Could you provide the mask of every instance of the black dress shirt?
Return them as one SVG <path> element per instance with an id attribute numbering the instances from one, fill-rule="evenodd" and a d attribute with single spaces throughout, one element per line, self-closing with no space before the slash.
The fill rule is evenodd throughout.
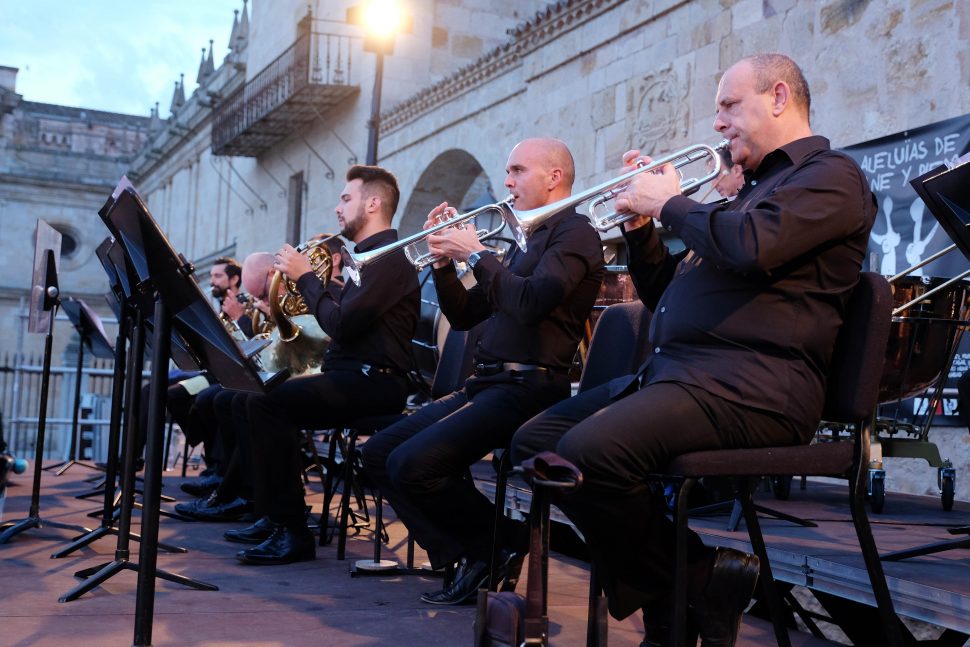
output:
<path id="1" fill-rule="evenodd" d="M 604 262 L 600 238 L 586 219 L 571 209 L 552 217 L 535 230 L 528 239 L 526 253 L 513 246 L 510 250 L 504 264 L 491 254 L 483 254 L 473 270 L 478 283 L 467 291 L 459 280 L 452 264 L 434 271 L 436 287 L 442 312 L 456 330 L 466 330 L 487 319 L 475 356 L 477 362 L 515 362 L 565 370 L 570 367 L 604 277 Z"/>
<path id="2" fill-rule="evenodd" d="M 369 266 L 360 286 L 348 281 L 339 292 L 326 289 L 311 271 L 298 278 L 297 286 L 309 309 L 331 340 L 324 358 L 324 367 L 356 362 L 407 372 L 413 367 L 411 341 L 417 324 L 420 302 L 420 290 L 416 270 L 406 258 L 403 251 L 399 250 Z M 396 230 L 388 229 L 366 238 L 355 247 L 355 252 L 367 251 L 395 242 L 398 238 Z"/>
<path id="3" fill-rule="evenodd" d="M 630 270 L 642 301 L 654 311 L 650 332 L 652 351 L 644 367 L 643 383 L 673 381 L 696 386 L 730 401 L 784 414 L 804 431 L 815 428 L 822 411 L 825 379 L 847 299 L 858 278 L 876 212 L 875 200 L 859 167 L 848 155 L 830 149 L 827 138 L 812 136 L 792 142 L 768 154 L 754 172 L 746 172 L 746 183 L 734 201 L 722 204 L 700 204 L 680 195 L 664 204 L 659 220 L 682 239 L 687 249 L 676 256 L 669 253 L 652 224 L 626 234 L 631 250 Z"/>

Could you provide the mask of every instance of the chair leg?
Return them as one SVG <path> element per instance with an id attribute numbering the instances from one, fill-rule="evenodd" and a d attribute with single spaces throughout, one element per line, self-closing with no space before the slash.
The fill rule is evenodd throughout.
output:
<path id="1" fill-rule="evenodd" d="M 602 595 L 602 590 L 595 564 L 590 565 L 590 579 L 586 647 L 607 647 L 608 639 L 608 623 L 606 598 Z"/>
<path id="2" fill-rule="evenodd" d="M 854 525 L 873 591 L 877 607 L 885 633 L 886 644 L 892 647 L 902 647 L 904 643 L 900 626 L 900 621 L 896 613 L 871 529 L 865 508 L 865 475 L 868 468 L 868 464 L 864 464 L 850 475 L 849 482 L 851 498 L 850 505 Z"/>
<path id="3" fill-rule="evenodd" d="M 738 493 L 752 547 L 759 558 L 760 562 L 759 582 L 766 598 L 778 647 L 790 647 L 790 641 L 783 608 L 772 573 L 762 532 L 753 501 L 753 491 L 757 486 L 757 482 L 753 483 L 747 477 L 740 481 Z"/>
<path id="4" fill-rule="evenodd" d="M 689 478 L 685 478 L 677 491 L 674 509 L 674 521 L 676 529 L 676 545 L 674 571 L 674 595 L 673 616 L 670 631 L 670 645 L 682 646 L 685 642 L 687 619 L 687 540 L 689 510 L 688 505 L 689 493 L 696 480 Z"/>
<path id="5" fill-rule="evenodd" d="M 357 435 L 356 431 L 351 431 L 346 442 L 346 453 L 344 457 L 344 485 L 341 497 L 338 530 L 337 560 L 344 560 L 350 513 L 351 498 L 355 493 L 356 485 L 354 471 L 354 457 L 356 450 L 356 443 Z"/>
<path id="6" fill-rule="evenodd" d="M 500 536 L 503 518 L 505 514 L 505 504 L 507 489 L 508 475 L 511 468 L 511 460 L 507 449 L 500 459 L 495 492 L 495 515 L 493 527 L 491 559 L 490 560 L 488 586 L 488 591 L 496 591 L 498 583 L 495 578 L 495 566 L 498 561 L 500 547 L 501 543 Z"/>
<path id="7" fill-rule="evenodd" d="M 340 446 L 341 432 L 335 429 L 331 431 L 328 447 L 328 466 L 324 488 L 324 501 L 319 523 L 320 531 L 318 545 L 323 546 L 330 542 L 330 530 L 329 516 L 334 496 L 337 478 L 336 462 L 335 457 Z"/>
<path id="8" fill-rule="evenodd" d="M 183 449 L 182 458 L 181 477 L 185 478 L 187 474 L 187 470 L 188 462 L 190 458 L 192 451 L 187 439 L 183 433 Z"/>

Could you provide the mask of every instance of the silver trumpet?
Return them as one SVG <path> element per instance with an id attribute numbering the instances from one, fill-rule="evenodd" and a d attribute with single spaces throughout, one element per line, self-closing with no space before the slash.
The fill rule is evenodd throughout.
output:
<path id="1" fill-rule="evenodd" d="M 484 206 L 469 212 L 453 216 L 417 233 L 368 252 L 353 253 L 345 245 L 341 251 L 341 257 L 348 274 L 355 284 L 360 285 L 362 273 L 367 265 L 403 248 L 409 260 L 418 271 L 440 259 L 429 252 L 421 253 L 418 244 L 427 239 L 430 235 L 451 227 L 463 227 L 481 215 L 491 212 L 497 213 L 502 219 L 502 224 L 491 230 L 481 229 L 477 230 L 478 239 L 483 241 L 496 235 L 508 225 L 512 227 L 515 220 L 515 214 L 510 205 L 513 198 L 510 196 L 498 203 Z M 522 249 L 526 250 L 524 238 L 520 241 L 517 237 L 517 242 Z"/>
<path id="2" fill-rule="evenodd" d="M 461 226 L 483 214 L 493 212 L 501 217 L 502 225 L 490 231 L 482 230 L 478 231 L 480 240 L 496 235 L 507 225 L 517 245 L 523 252 L 527 250 L 527 238 L 548 219 L 566 209 L 589 202 L 589 218 L 593 226 L 600 231 L 606 231 L 638 216 L 635 212 L 604 211 L 604 205 L 613 200 L 628 188 L 631 179 L 641 173 L 654 171 L 667 164 L 671 164 L 677 169 L 707 158 L 713 161 L 711 169 L 704 176 L 681 180 L 680 187 L 683 195 L 689 195 L 704 184 L 717 178 L 721 170 L 720 150 L 729 146 L 727 139 L 714 146 L 702 144 L 691 146 L 646 164 L 641 163 L 637 168 L 585 191 L 535 209 L 518 211 L 512 207 L 513 197 L 509 196 L 500 202 L 458 215 L 398 241 L 367 252 L 353 253 L 345 247 L 341 250 L 345 266 L 351 279 L 359 286 L 364 267 L 400 249 L 411 248 L 433 234 L 451 226 Z M 419 270 L 439 259 L 430 254 L 409 255 L 409 259 Z"/>
<path id="3" fill-rule="evenodd" d="M 671 164 L 677 169 L 707 158 L 714 162 L 706 175 L 681 180 L 680 187 L 682 195 L 691 195 L 705 184 L 716 179 L 720 175 L 722 163 L 719 152 L 729 146 L 729 140 L 723 140 L 713 147 L 703 144 L 691 146 L 646 164 L 640 161 L 638 167 L 616 178 L 588 190 L 583 194 L 592 198 L 588 208 L 590 221 L 596 229 L 603 232 L 637 217 L 638 213 L 611 211 L 602 212 L 603 206 L 616 198 L 627 189 L 630 180 L 640 173 L 654 171 L 667 164 Z"/>

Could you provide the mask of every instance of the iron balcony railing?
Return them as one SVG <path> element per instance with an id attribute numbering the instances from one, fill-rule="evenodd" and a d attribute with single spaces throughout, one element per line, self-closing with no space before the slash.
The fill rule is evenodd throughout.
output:
<path id="1" fill-rule="evenodd" d="M 303 34 L 283 53 L 215 109 L 212 130 L 212 148 L 215 155 L 257 156 L 322 115 L 326 109 L 356 95 L 359 91 L 353 76 L 353 41 L 360 37 L 313 32 Z"/>

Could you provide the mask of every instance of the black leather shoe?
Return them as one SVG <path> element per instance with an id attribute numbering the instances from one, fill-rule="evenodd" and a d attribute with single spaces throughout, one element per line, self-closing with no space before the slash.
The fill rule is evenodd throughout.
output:
<path id="1" fill-rule="evenodd" d="M 176 503 L 174 507 L 175 512 L 191 520 L 195 520 L 194 514 L 197 509 L 209 505 L 215 505 L 215 493 L 210 493 L 209 495 L 191 500 L 193 501 Z"/>
<path id="2" fill-rule="evenodd" d="M 236 558 L 245 563 L 260 565 L 272 565 L 285 564 L 315 559 L 315 538 L 307 528 L 298 531 L 282 526 L 277 526 L 269 538 L 257 546 L 238 552 Z"/>
<path id="3" fill-rule="evenodd" d="M 750 602 L 758 579 L 760 562 L 757 556 L 726 548 L 717 548 L 711 576 L 700 603 L 692 611 L 696 625 L 700 629 L 701 647 L 734 647 L 740 628 L 742 615 Z"/>
<path id="4" fill-rule="evenodd" d="M 279 525 L 271 520 L 268 516 L 263 516 L 253 524 L 245 528 L 241 529 L 229 530 L 224 533 L 224 538 L 231 542 L 258 545 L 270 538 L 270 537 Z"/>
<path id="5" fill-rule="evenodd" d="M 215 492 L 210 497 L 193 508 L 180 511 L 176 508 L 181 514 L 200 521 L 213 521 L 217 522 L 238 521 L 248 514 L 252 513 L 254 509 L 253 503 L 238 497 L 226 503 L 218 500 Z"/>
<path id="6" fill-rule="evenodd" d="M 474 600 L 478 590 L 487 585 L 488 577 L 488 564 L 484 561 L 478 561 L 467 564 L 460 576 L 456 576 L 451 585 L 444 589 L 428 594 L 422 594 L 421 599 L 426 603 L 438 605 L 460 605 Z"/>
<path id="7" fill-rule="evenodd" d="M 462 577 L 467 569 L 468 563 L 466 558 L 462 557 L 458 562 L 454 564 L 446 565 L 444 569 L 443 586 L 441 590 L 421 593 L 421 600 L 426 600 L 440 595 L 451 586 L 454 582 Z"/>
<path id="8" fill-rule="evenodd" d="M 427 594 L 422 594 L 421 599 L 429 604 L 444 605 L 459 605 L 473 602 L 479 589 L 487 586 L 489 575 L 488 563 L 484 561 L 477 561 L 469 563 L 463 558 L 459 565 L 455 578 L 451 585 L 440 591 Z M 509 551 L 502 551 L 499 555 L 499 562 L 496 568 L 496 583 L 503 581 L 508 574 L 510 569 L 520 558 L 516 553 Z"/>
<path id="9" fill-rule="evenodd" d="M 222 481 L 222 477 L 215 474 L 202 476 L 192 481 L 188 481 L 180 485 L 180 489 L 184 492 L 196 497 L 205 497 L 216 489 Z"/>

